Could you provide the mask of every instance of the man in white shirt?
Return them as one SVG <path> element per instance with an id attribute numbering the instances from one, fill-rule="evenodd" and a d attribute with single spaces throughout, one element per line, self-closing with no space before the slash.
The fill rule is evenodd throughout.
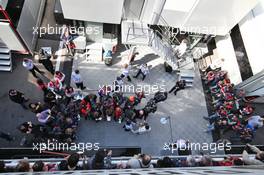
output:
<path id="1" fill-rule="evenodd" d="M 222 68 L 225 60 L 224 58 L 220 58 L 220 59 L 213 60 L 211 64 L 206 68 L 201 71 L 206 72 L 207 72 L 221 68 Z"/>
<path id="2" fill-rule="evenodd" d="M 83 81 L 81 76 L 79 70 L 74 70 L 76 71 L 72 72 L 71 78 L 72 80 L 76 85 L 76 87 L 82 89 L 80 90 L 84 90 L 86 88 L 83 84 Z"/>
<path id="3" fill-rule="evenodd" d="M 130 69 L 130 67 L 127 63 L 126 65 L 125 63 L 124 68 L 120 77 L 122 78 L 126 77 L 127 78 L 130 83 L 131 81 L 131 79 L 129 75 Z"/>
<path id="4" fill-rule="evenodd" d="M 27 58 L 24 58 L 23 60 L 23 64 L 22 62 L 23 67 L 24 67 L 29 71 L 30 71 L 35 78 L 38 78 L 35 71 L 39 72 L 40 74 L 44 74 L 44 72 L 39 70 L 34 64 L 32 60 Z"/>
<path id="5" fill-rule="evenodd" d="M 247 165 L 264 165 L 264 152 L 259 149 L 255 146 L 248 144 L 247 144 L 245 149 L 242 154 L 243 162 Z M 254 158 L 251 158 L 249 155 L 247 150 L 250 150 L 256 154 Z"/>
<path id="6" fill-rule="evenodd" d="M 147 64 L 142 64 L 139 69 L 135 77 L 134 75 L 134 78 L 137 78 L 141 73 L 142 77 L 142 80 L 143 82 L 147 74 L 149 74 L 149 70 Z"/>
<path id="7" fill-rule="evenodd" d="M 188 47 L 188 41 L 185 39 L 183 39 L 180 45 L 176 47 L 176 50 L 175 48 L 178 57 L 180 58 L 183 57 L 184 53 L 185 54 Z"/>

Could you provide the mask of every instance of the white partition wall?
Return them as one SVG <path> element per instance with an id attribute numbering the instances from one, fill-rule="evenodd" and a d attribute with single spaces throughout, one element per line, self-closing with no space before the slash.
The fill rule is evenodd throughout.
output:
<path id="1" fill-rule="evenodd" d="M 14 31 L 8 22 L 0 22 L 0 37 L 1 39 L 10 50 L 15 50 L 24 51 L 26 50 L 21 43 L 18 38 Z"/>
<path id="2" fill-rule="evenodd" d="M 239 23 L 239 26 L 241 34 L 248 57 L 253 73 L 253 74 L 257 74 L 258 73 L 264 69 L 264 60 L 263 56 L 264 44 L 263 46 L 264 37 L 263 33 L 264 29 L 264 0 L 260 0 L 260 3 Z"/>
<path id="3" fill-rule="evenodd" d="M 9 0 L 0 0 L 0 4 L 4 10 L 6 8 L 8 1 Z"/>
<path id="4" fill-rule="evenodd" d="M 242 82 L 242 80 L 238 64 L 232 41 L 230 36 L 229 34 L 225 36 L 218 36 L 215 38 L 217 49 L 217 54 L 219 58 L 225 58 L 224 63 L 222 67 L 222 69 L 228 72 L 231 82 L 235 84 L 235 85 Z"/>
<path id="5" fill-rule="evenodd" d="M 220 35 L 225 35 L 246 15 L 251 9 L 255 7 L 259 0 L 167 0 L 163 11 L 162 15 L 169 24 L 174 27 L 180 28 L 185 31 L 200 33 Z"/>
<path id="6" fill-rule="evenodd" d="M 34 29 L 35 27 L 39 27 L 41 20 L 46 0 L 25 0 L 21 14 L 17 28 L 18 33 L 19 33 L 30 51 L 32 52 L 33 51 L 35 47 L 35 43 L 38 36 L 37 33 L 34 33 Z"/>
<path id="7" fill-rule="evenodd" d="M 109 23 L 120 24 L 122 15 L 122 12 L 124 0 L 61 0 L 61 3 L 64 17 L 68 19 L 72 19 L 79 20 L 95 22 L 104 23 Z"/>

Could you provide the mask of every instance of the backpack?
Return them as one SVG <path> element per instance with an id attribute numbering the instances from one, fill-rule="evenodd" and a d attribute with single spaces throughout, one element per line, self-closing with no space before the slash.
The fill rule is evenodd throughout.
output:
<path id="1" fill-rule="evenodd" d="M 152 113 L 150 112 L 155 113 L 157 109 L 157 106 L 154 98 L 153 98 L 148 101 L 146 106 L 145 106 L 143 110 L 147 113 Z"/>
<path id="2" fill-rule="evenodd" d="M 155 93 L 154 97 L 155 103 L 161 102 L 166 100 L 167 99 L 168 93 L 166 92 L 162 92 L 158 91 L 160 92 Z"/>

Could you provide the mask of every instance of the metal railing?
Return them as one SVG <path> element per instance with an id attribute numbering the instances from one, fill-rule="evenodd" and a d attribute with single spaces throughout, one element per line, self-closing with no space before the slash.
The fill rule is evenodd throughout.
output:
<path id="1" fill-rule="evenodd" d="M 163 46 L 165 48 L 167 48 L 163 50 L 165 55 L 164 56 L 165 61 L 169 62 L 175 66 L 177 66 L 177 70 L 179 68 L 179 64 L 176 50 L 174 50 L 170 43 L 169 39 L 165 37 L 163 38 L 163 34 L 158 31 L 153 30 L 150 38 L 149 45 L 152 45 L 154 40 L 159 41 L 159 44 Z M 159 37 L 160 35 L 162 38 L 162 39 Z"/>
<path id="2" fill-rule="evenodd" d="M 120 174 L 148 175 L 159 174 L 164 174 L 168 175 L 183 174 L 185 175 L 190 174 L 224 174 L 241 175 L 239 174 L 248 175 L 263 175 L 263 169 L 264 167 L 261 165 L 251 165 L 249 166 L 224 166 L 226 167 L 221 166 L 215 167 L 199 167 L 167 168 L 150 168 L 128 169 L 115 169 L 101 170 L 103 169 L 95 170 L 78 170 L 64 171 L 42 172 L 27 172 L 27 174 L 41 175 L 46 174 L 54 174 L 63 175 L 67 174 L 84 175 L 82 174 L 89 175 L 93 175 Z M 20 175 L 26 173 L 16 172 L 18 173 L 13 172 L 11 173 L 5 173 L 9 175 L 12 174 L 16 174 Z"/>
<path id="3" fill-rule="evenodd" d="M 199 56 L 193 59 L 197 62 L 198 66 L 199 69 L 202 70 L 208 67 L 209 65 L 207 61 L 207 57 L 208 58 L 210 59 L 210 63 L 212 63 L 212 59 L 210 55 L 206 56 L 206 57 L 203 55 L 207 54 L 203 52 L 201 48 L 199 48 L 198 51 L 195 52 L 198 52 L 197 56 Z"/>
<path id="4" fill-rule="evenodd" d="M 62 158 L 46 158 L 28 159 L 26 156 L 24 159 L 20 159 L 2 160 L 4 161 L 6 166 L 13 167 L 21 160 L 25 160 L 26 159 L 30 164 L 34 164 L 33 163 L 40 160 L 46 163 L 53 164 L 57 164 L 61 162 L 61 161 L 66 159 Z M 242 158 L 242 155 L 240 154 L 234 154 L 228 155 L 228 154 L 226 155 L 210 155 L 213 161 L 220 161 L 225 160 L 225 158 L 230 156 L 235 157 Z M 111 158 L 111 162 L 112 164 L 127 163 L 127 161 L 134 157 L 123 156 L 121 157 L 113 157 Z M 204 156 L 200 155 L 187 155 L 179 156 L 181 155 L 175 156 L 173 156 L 169 155 L 165 157 L 168 157 L 175 160 L 176 159 L 185 159 L 189 156 L 191 156 L 197 161 L 198 161 Z M 158 160 L 166 156 L 152 156 L 151 161 L 152 164 L 156 164 Z M 82 165 L 85 158 L 80 158 L 79 165 Z M 254 154 L 250 154 L 249 156 L 250 158 L 254 158 L 255 156 Z"/>
<path id="5" fill-rule="evenodd" d="M 157 30 L 155 30 L 148 28 L 141 28 L 129 27 L 128 30 L 127 39 L 126 39 L 128 42 L 129 36 L 133 36 L 136 37 L 132 39 L 134 39 L 138 37 L 143 37 L 147 39 L 148 39 L 147 44 L 152 47 L 153 47 L 153 42 L 156 42 L 153 40 L 156 40 L 162 47 L 167 48 L 159 51 L 163 52 L 164 58 L 167 62 L 168 61 L 172 63 L 175 62 L 176 66 L 178 67 L 177 57 L 177 53 L 173 48 L 171 45 L 169 38 L 167 38 L 164 34 Z M 141 30 L 142 32 L 141 34 L 137 34 L 135 31 L 136 30 Z M 175 58 L 175 60 L 172 59 Z M 134 33 L 131 33 L 132 32 Z"/>
<path id="6" fill-rule="evenodd" d="M 164 29 L 162 28 L 157 24 L 157 27 L 162 31 L 164 31 L 161 33 L 165 33 L 162 35 L 166 35 L 169 39 L 170 40 L 169 42 L 170 44 L 174 44 L 176 40 L 176 44 L 180 44 L 180 43 L 176 36 L 177 36 L 177 33 L 174 33 L 173 28 L 174 30 L 174 27 L 170 27 L 170 26 L 167 22 L 162 15 L 155 12 L 153 12 L 156 17 L 157 15 L 159 19 L 159 23 L 160 22 L 163 27 L 164 25 Z"/>

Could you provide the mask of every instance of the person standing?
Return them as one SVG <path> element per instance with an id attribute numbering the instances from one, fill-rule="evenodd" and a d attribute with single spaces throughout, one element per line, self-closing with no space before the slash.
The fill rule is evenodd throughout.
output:
<path id="1" fill-rule="evenodd" d="M 79 70 L 76 69 L 74 72 L 73 71 L 71 77 L 73 82 L 75 83 L 76 87 L 82 89 L 80 90 L 84 90 L 86 88 L 83 84 L 83 81 L 81 76 Z"/>
<path id="2" fill-rule="evenodd" d="M 139 52 L 136 52 L 132 54 L 130 58 L 129 63 L 135 62 L 134 61 L 136 57 L 136 55 L 139 55 Z"/>
<path id="3" fill-rule="evenodd" d="M 74 90 L 71 86 L 67 86 L 65 89 L 65 104 L 68 105 L 72 99 L 73 99 L 75 94 Z"/>
<path id="4" fill-rule="evenodd" d="M 44 83 L 42 79 L 39 78 L 38 77 L 36 82 L 38 86 L 44 93 L 44 95 L 48 93 L 48 89 L 46 84 Z"/>
<path id="5" fill-rule="evenodd" d="M 65 74 L 60 71 L 56 71 L 54 75 L 54 80 L 56 81 L 60 81 L 63 85 L 65 78 Z"/>
<path id="6" fill-rule="evenodd" d="M 50 59 L 51 59 L 51 55 L 48 54 L 44 49 L 40 49 L 39 56 L 40 56 L 39 63 L 43 64 L 43 65 L 46 69 L 47 70 L 53 75 L 54 75 L 55 69 L 54 71 L 54 67 Z"/>
<path id="7" fill-rule="evenodd" d="M 35 71 L 36 71 L 41 74 L 44 74 L 44 72 L 39 70 L 34 64 L 33 61 L 27 58 L 24 58 L 23 61 L 23 67 L 24 67 L 29 71 L 30 71 L 35 78 L 38 78 Z"/>
<path id="8" fill-rule="evenodd" d="M 260 116 L 256 115 L 255 116 L 251 116 L 248 120 L 248 125 L 247 126 L 255 130 L 256 129 L 263 127 L 263 124 L 264 118 Z"/>
<path id="9" fill-rule="evenodd" d="M 58 80 L 54 80 L 49 82 L 47 88 L 48 86 L 48 90 L 55 94 L 56 98 L 56 99 L 61 98 L 61 96 L 63 93 L 63 87 L 62 83 Z"/>
<path id="10" fill-rule="evenodd" d="M 120 77 L 122 78 L 126 77 L 127 78 L 130 83 L 131 81 L 131 79 L 129 75 L 130 69 L 130 67 L 127 63 L 126 65 L 125 63 L 124 68 Z"/>
<path id="11" fill-rule="evenodd" d="M 72 48 L 74 47 L 73 38 L 71 34 L 70 33 L 69 27 L 68 26 L 64 26 L 63 34 L 62 34 L 60 38 L 63 42 L 64 45 L 67 49 L 69 55 L 73 56 Z"/>
<path id="12" fill-rule="evenodd" d="M 178 57 L 182 59 L 184 55 L 185 54 L 188 47 L 188 40 L 187 39 L 183 39 L 180 44 L 180 45 L 175 48 L 175 50 L 177 54 Z"/>
<path id="13" fill-rule="evenodd" d="M 10 100 L 21 105 L 24 109 L 27 109 L 27 106 L 24 104 L 28 101 L 30 100 L 26 98 L 25 98 L 24 94 L 16 90 L 12 89 L 9 91 L 9 96 Z"/>
<path id="14" fill-rule="evenodd" d="M 38 113 L 42 112 L 45 108 L 46 107 L 39 102 L 36 103 L 31 103 L 29 104 L 29 108 L 31 111 L 32 112 L 37 114 Z"/>
<path id="15" fill-rule="evenodd" d="M 143 109 L 139 109 L 141 110 L 135 110 L 136 115 L 135 118 L 140 120 L 144 120 L 145 123 L 147 118 L 148 118 L 148 113 Z"/>
<path id="16" fill-rule="evenodd" d="M 62 83 L 60 81 L 56 80 L 53 80 L 49 82 L 47 86 L 48 90 L 53 91 L 51 92 L 57 93 L 61 91 L 63 87 Z"/>
<path id="17" fill-rule="evenodd" d="M 121 77 L 117 77 L 113 84 L 114 84 L 114 90 L 111 91 L 113 92 L 120 92 L 122 89 L 122 87 L 124 83 Z"/>
<path id="18" fill-rule="evenodd" d="M 143 82 L 147 74 L 149 74 L 149 70 L 147 64 L 142 64 L 139 69 L 135 77 L 134 75 L 134 78 L 137 78 L 141 73 L 142 77 L 142 80 Z"/>
<path id="19" fill-rule="evenodd" d="M 41 112 L 36 114 L 36 116 L 38 120 L 41 124 L 45 124 L 48 123 L 48 122 L 51 117 L 51 110 L 49 109 L 47 109 Z"/>

